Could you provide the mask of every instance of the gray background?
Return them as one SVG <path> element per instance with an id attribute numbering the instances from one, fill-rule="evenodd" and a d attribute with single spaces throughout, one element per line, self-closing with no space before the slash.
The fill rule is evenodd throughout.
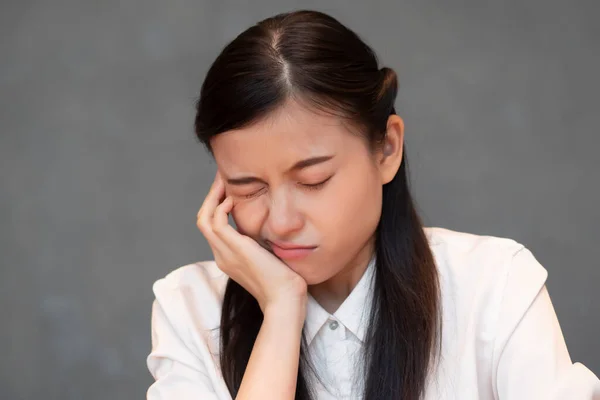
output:
<path id="1" fill-rule="evenodd" d="M 275 13 L 300 8 L 314 8 L 331 13 L 360 34 L 401 77 L 397 111 L 405 118 L 407 147 L 416 196 L 426 224 L 476 233 L 511 237 L 528 246 L 549 272 L 548 286 L 574 361 L 582 361 L 598 375 L 600 368 L 598 287 L 600 172 L 598 124 L 600 53 L 599 2 L 590 1 L 355 1 L 248 1 L 63 1 L 2 1 L 0 15 L 0 255 L 0 399 L 142 399 L 151 379 L 144 362 L 150 348 L 151 283 L 178 266 L 212 257 L 208 247 L 195 225 L 195 217 L 216 168 L 192 134 L 193 104 L 206 70 L 223 45 L 255 21 Z"/>

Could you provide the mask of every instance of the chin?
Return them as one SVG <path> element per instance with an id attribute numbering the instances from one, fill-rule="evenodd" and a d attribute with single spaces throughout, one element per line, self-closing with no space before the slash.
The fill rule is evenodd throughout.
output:
<path id="1" fill-rule="evenodd" d="M 299 270 L 292 267 L 292 270 L 302 277 L 306 282 L 308 286 L 317 285 L 329 280 L 332 276 L 323 276 L 317 272 L 323 272 L 321 271 L 315 271 Z"/>
<path id="2" fill-rule="evenodd" d="M 320 284 L 326 281 L 326 279 L 312 279 L 304 277 L 303 277 L 305 280 L 307 284 L 307 286 L 312 286 Z"/>
<path id="3" fill-rule="evenodd" d="M 283 262 L 293 271 L 303 278 L 309 286 L 320 284 L 332 278 L 336 273 L 335 271 L 325 270 L 322 266 L 323 264 L 328 265 L 317 260 L 302 259 L 304 260 L 288 260 L 288 261 L 280 259 Z"/>

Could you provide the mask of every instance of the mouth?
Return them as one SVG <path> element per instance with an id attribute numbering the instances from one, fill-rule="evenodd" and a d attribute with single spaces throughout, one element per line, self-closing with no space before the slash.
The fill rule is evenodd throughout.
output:
<path id="1" fill-rule="evenodd" d="M 281 259 L 286 260 L 299 260 L 304 258 L 311 254 L 319 246 L 310 246 L 290 244 L 288 243 L 272 242 L 268 241 L 269 246 L 271 247 L 272 251 L 275 255 Z"/>
<path id="2" fill-rule="evenodd" d="M 318 246 L 312 245 L 298 245 L 290 243 L 284 242 L 277 242 L 268 241 L 267 239 L 267 244 L 271 246 L 272 247 L 276 247 L 280 249 L 289 250 L 309 249 L 313 249 L 317 247 Z"/>

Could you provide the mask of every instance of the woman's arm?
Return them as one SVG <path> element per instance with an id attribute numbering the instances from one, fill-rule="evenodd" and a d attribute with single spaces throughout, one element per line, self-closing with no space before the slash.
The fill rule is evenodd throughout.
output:
<path id="1" fill-rule="evenodd" d="M 197 225 L 207 240 L 212 250 L 217 267 L 252 295 L 256 300 L 263 314 L 263 322 L 255 343 L 236 398 L 247 400 L 291 399 L 295 397 L 302 327 L 304 322 L 307 297 L 307 282 L 283 262 L 252 238 L 240 233 L 230 225 L 228 218 L 235 205 L 234 197 L 226 197 L 224 180 L 218 171 L 215 180 L 198 213 Z"/>
<path id="2" fill-rule="evenodd" d="M 291 400 L 295 398 L 301 337 L 305 315 L 306 301 L 299 302 L 274 304 L 265 309 L 264 319 L 254 346 L 236 399 L 247 400 Z"/>
<path id="3" fill-rule="evenodd" d="M 211 376 L 204 359 L 191 349 L 186 340 L 182 339 L 182 329 L 179 322 L 182 318 L 179 312 L 181 307 L 171 307 L 177 303 L 178 296 L 168 290 L 162 290 L 165 280 L 155 283 L 155 291 L 157 299 L 153 302 L 151 326 L 152 350 L 146 360 L 148 369 L 155 380 L 147 391 L 147 400 L 216 400 L 223 397 L 223 388 L 219 394 L 219 388 L 213 387 Z M 170 310 L 167 313 L 164 307 Z"/>
<path id="4" fill-rule="evenodd" d="M 147 400 L 206 400 L 231 399 L 230 394 L 215 366 L 208 344 L 203 342 L 205 335 L 199 335 L 194 339 L 190 337 L 190 317 L 185 314 L 186 302 L 180 295 L 189 291 L 171 288 L 163 278 L 153 286 L 156 297 L 152 310 L 152 350 L 147 360 L 147 366 L 155 380 L 147 392 Z M 284 302 L 273 303 L 265 309 L 264 318 L 236 399 L 273 399 L 282 400 L 294 398 L 297 377 L 301 336 L 305 315 L 306 297 L 291 297 Z M 210 307 L 208 302 L 204 305 Z"/>

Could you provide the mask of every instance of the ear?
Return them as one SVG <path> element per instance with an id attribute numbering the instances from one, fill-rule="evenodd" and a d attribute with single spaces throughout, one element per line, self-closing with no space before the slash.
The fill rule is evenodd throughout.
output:
<path id="1" fill-rule="evenodd" d="M 377 150 L 377 157 L 378 167 L 382 184 L 389 183 L 395 176 L 401 164 L 403 155 L 404 131 L 404 121 L 397 115 L 393 114 L 388 117 L 386 132 L 386 136 L 383 145 Z"/>

